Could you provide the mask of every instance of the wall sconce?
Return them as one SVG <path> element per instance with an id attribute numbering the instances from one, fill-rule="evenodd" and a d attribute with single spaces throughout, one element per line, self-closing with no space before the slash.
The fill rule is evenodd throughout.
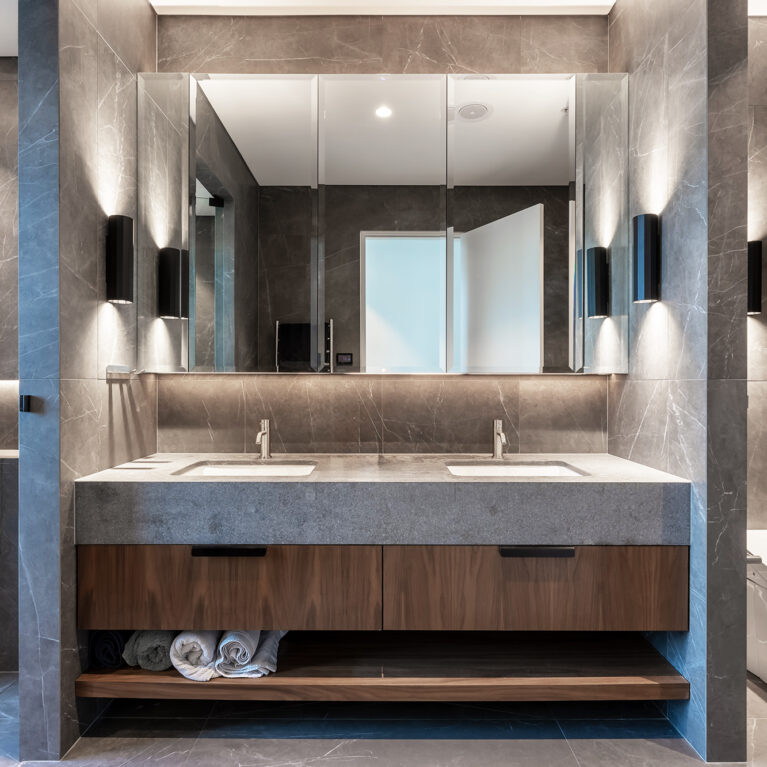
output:
<path id="1" fill-rule="evenodd" d="M 113 215 L 108 217 L 107 228 L 106 253 L 106 297 L 109 302 L 120 304 L 129 304 L 134 302 L 134 258 L 133 235 L 133 219 L 129 217 L 120 215 Z"/>
<path id="2" fill-rule="evenodd" d="M 158 260 L 158 314 L 161 319 L 177 319 L 182 317 L 182 297 L 181 268 L 182 258 L 181 251 L 175 248 L 164 248 L 159 251 Z"/>
<path id="3" fill-rule="evenodd" d="M 634 258 L 633 291 L 633 299 L 635 303 L 648 303 L 660 300 L 661 254 L 660 225 L 659 216 L 654 214 L 645 214 L 634 217 L 633 222 L 633 248 Z"/>
<path id="4" fill-rule="evenodd" d="M 762 279 L 762 241 L 750 241 L 748 244 L 748 272 L 747 313 L 750 315 L 756 315 L 761 313 Z"/>
<path id="5" fill-rule="evenodd" d="M 592 247 L 587 250 L 587 265 L 588 296 L 587 317 L 592 318 L 603 318 L 609 316 L 610 304 L 610 274 L 608 249 L 603 247 Z"/>
<path id="6" fill-rule="evenodd" d="M 189 250 L 181 250 L 180 273 L 181 309 L 180 315 L 182 319 L 189 319 L 189 314 L 190 286 L 189 281 Z"/>

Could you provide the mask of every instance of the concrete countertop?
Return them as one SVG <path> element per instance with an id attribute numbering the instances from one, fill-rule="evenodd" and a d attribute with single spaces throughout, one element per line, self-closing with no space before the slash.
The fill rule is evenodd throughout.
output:
<path id="1" fill-rule="evenodd" d="M 489 455 L 405 455 L 311 454 L 277 455 L 273 461 L 313 461 L 318 467 L 307 477 L 209 477 L 178 473 L 200 461 L 239 461 L 258 458 L 250 454 L 200 454 L 157 454 L 76 480 L 76 539 L 78 544 L 244 544 L 487 544 L 608 545 L 649 544 L 688 545 L 689 539 L 690 483 L 677 477 L 607 454 L 516 454 L 505 457 L 505 463 L 551 462 L 568 464 L 582 474 L 565 477 L 455 477 L 446 469 L 446 463 L 489 459 Z"/>

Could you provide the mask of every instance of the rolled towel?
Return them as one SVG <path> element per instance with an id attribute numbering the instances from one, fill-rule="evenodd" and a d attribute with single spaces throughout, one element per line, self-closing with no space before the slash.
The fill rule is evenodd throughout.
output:
<path id="1" fill-rule="evenodd" d="M 123 665 L 123 659 L 122 655 L 127 641 L 131 635 L 131 631 L 97 630 L 90 632 L 88 645 L 90 665 L 97 668 L 116 669 Z"/>
<path id="2" fill-rule="evenodd" d="M 163 671 L 171 668 L 170 648 L 176 632 L 156 630 L 135 631 L 126 644 L 123 657 L 127 664 L 131 666 L 137 665 L 146 670 L 155 671 Z"/>
<path id="3" fill-rule="evenodd" d="M 187 631 L 181 633 L 174 639 L 170 649 L 170 658 L 173 665 L 183 676 L 196 681 L 207 681 L 220 675 L 215 668 L 215 663 L 217 655 L 218 642 L 221 635 L 221 631 Z"/>
<path id="4" fill-rule="evenodd" d="M 217 671 L 221 676 L 233 678 L 238 677 L 256 678 L 275 672 L 277 668 L 277 656 L 280 640 L 288 632 L 278 631 L 229 631 L 224 634 L 219 644 L 218 655 L 215 666 Z"/>

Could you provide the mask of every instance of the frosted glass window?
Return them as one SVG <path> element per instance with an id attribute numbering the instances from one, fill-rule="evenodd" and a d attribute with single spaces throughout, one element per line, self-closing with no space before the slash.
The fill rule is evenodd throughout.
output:
<path id="1" fill-rule="evenodd" d="M 363 233 L 361 237 L 362 268 L 361 273 L 361 292 L 362 370 L 372 373 L 439 373 L 446 371 L 446 240 L 443 234 L 391 233 L 372 235 Z"/>

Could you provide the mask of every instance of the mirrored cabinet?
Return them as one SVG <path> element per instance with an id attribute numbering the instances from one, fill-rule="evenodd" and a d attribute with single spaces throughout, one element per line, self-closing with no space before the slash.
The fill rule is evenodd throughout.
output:
<path id="1" fill-rule="evenodd" d="M 215 371 L 442 374 L 523 374 L 575 372 L 621 373 L 627 370 L 628 250 L 627 195 L 627 87 L 625 75 L 232 75 L 144 74 L 139 81 L 138 345 L 141 369 L 159 371 Z M 604 274 L 594 275 L 593 254 L 604 251 Z M 590 311 L 597 289 L 606 308 Z"/>

